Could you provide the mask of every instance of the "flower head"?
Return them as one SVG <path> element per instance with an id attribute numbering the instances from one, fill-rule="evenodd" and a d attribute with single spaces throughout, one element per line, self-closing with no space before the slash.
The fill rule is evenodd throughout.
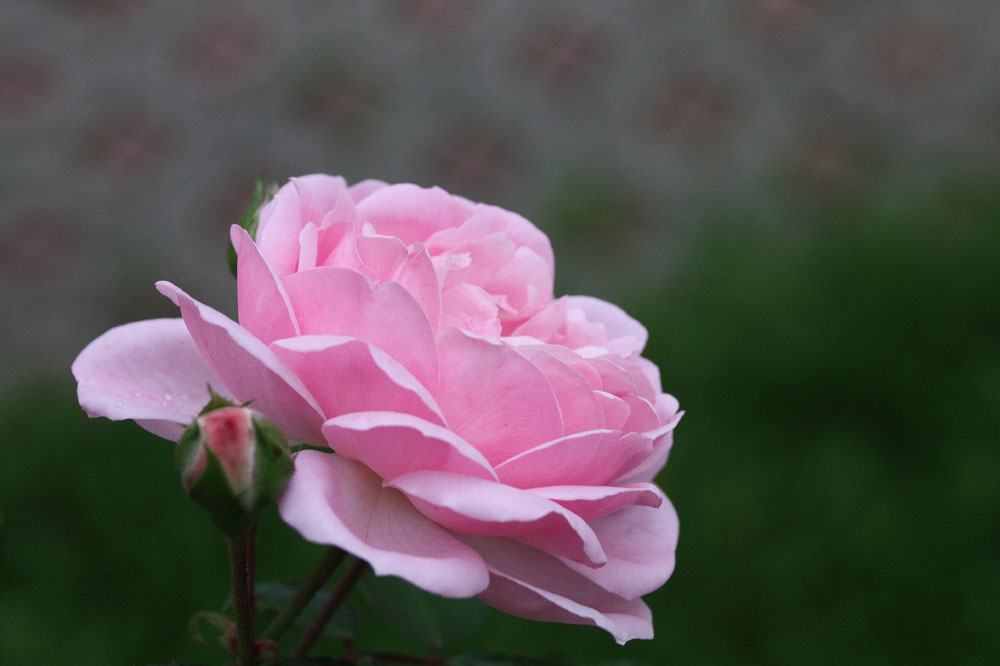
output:
<path id="1" fill-rule="evenodd" d="M 589 297 L 552 298 L 554 263 L 548 238 L 522 216 L 433 189 L 366 181 L 350 187 L 340 178 L 314 174 L 289 181 L 260 209 L 255 236 L 235 225 L 230 235 L 237 254 L 238 324 L 166 281 L 157 287 L 180 308 L 181 319 L 138 322 L 108 331 L 84 350 L 74 364 L 81 404 L 91 415 L 133 419 L 157 434 L 177 436 L 206 400 L 205 383 L 226 388 L 227 397 L 250 402 L 289 438 L 325 450 L 303 450 L 295 456 L 295 472 L 278 504 L 282 518 L 308 540 L 338 546 L 370 562 L 376 574 L 399 576 L 431 592 L 450 597 L 476 596 L 501 610 L 532 619 L 597 625 L 621 641 L 652 636 L 651 616 L 641 597 L 659 587 L 672 573 L 678 529 L 676 513 L 653 479 L 666 461 L 680 414 L 676 400 L 662 391 L 657 366 L 640 356 L 648 335 L 644 327 L 614 305 Z"/>

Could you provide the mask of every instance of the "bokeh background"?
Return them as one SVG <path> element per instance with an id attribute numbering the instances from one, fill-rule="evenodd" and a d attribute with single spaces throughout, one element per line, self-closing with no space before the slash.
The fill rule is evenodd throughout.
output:
<path id="1" fill-rule="evenodd" d="M 258 174 L 276 180 L 315 171 L 437 186 L 518 211 L 551 235 L 557 258 L 557 293 L 587 293 L 620 303 L 650 329 L 649 356 L 687 412 L 662 482 L 683 520 L 676 574 L 650 598 L 658 637 L 619 648 L 599 629 L 533 624 L 492 613 L 483 629 L 451 650 L 545 655 L 581 665 L 625 658 L 648 664 L 1000 664 L 1000 60 L 1000 4 L 991 0 L 890 1 L 764 0 L 499 1 L 419 0 L 161 3 L 137 0 L 7 0 L 0 5 L 0 606 L 0 664 L 141 664 L 168 659 L 221 661 L 219 654 L 189 641 L 183 624 L 196 609 L 219 609 L 227 592 L 224 546 L 176 485 L 169 446 L 130 424 L 88 421 L 76 405 L 69 364 L 86 343 L 113 325 L 174 312 L 151 284 L 166 278 L 226 312 L 234 311 L 234 284 L 225 264 L 227 227 L 241 215 Z M 261 577 L 302 577 L 319 554 L 269 514 L 262 523 Z M 363 624 L 362 648 L 414 650 L 409 640 L 371 620 Z"/>

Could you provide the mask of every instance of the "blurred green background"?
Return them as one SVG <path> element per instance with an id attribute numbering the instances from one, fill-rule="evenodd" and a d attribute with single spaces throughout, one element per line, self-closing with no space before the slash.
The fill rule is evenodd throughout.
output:
<path id="1" fill-rule="evenodd" d="M 521 212 L 551 236 L 557 259 L 557 293 L 588 293 L 620 304 L 650 329 L 647 352 L 686 411 L 661 483 L 680 513 L 681 533 L 675 575 L 649 598 L 657 639 L 620 646 L 595 628 L 534 624 L 491 612 L 482 630 L 444 652 L 510 652 L 587 665 L 626 659 L 645 664 L 1000 664 L 1000 94 L 995 36 L 1000 10 L 977 0 L 890 3 L 741 0 L 653 2 L 486 2 L 243 3 L 239 13 L 223 2 L 189 3 L 39 0 L 0 5 L 0 431 L 0 664 L 145 664 L 170 660 L 222 663 L 220 652 L 191 642 L 184 625 L 195 610 L 221 610 L 228 588 L 224 545 L 174 479 L 171 446 L 131 424 L 87 419 L 76 403 L 69 363 L 89 341 L 116 323 L 175 314 L 151 284 L 168 278 L 226 312 L 234 309 L 233 283 L 225 268 L 225 243 L 259 173 L 277 180 L 313 171 L 432 184 Z M 322 551 L 300 539 L 270 512 L 260 525 L 259 579 L 301 579 Z M 416 651 L 421 648 L 359 605 L 362 649 Z"/>

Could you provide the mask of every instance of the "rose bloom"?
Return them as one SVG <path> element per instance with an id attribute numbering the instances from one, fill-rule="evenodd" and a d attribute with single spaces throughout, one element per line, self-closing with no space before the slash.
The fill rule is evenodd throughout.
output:
<path id="1" fill-rule="evenodd" d="M 311 542 L 335 545 L 369 562 L 377 575 L 396 575 L 442 597 L 476 597 L 507 613 L 534 620 L 597 625 L 620 642 L 653 636 L 651 613 L 640 597 L 660 587 L 672 572 L 679 525 L 673 507 L 652 480 L 666 462 L 679 414 L 677 400 L 662 392 L 657 366 L 640 356 L 648 335 L 641 325 L 612 304 L 590 297 L 553 298 L 553 256 L 547 236 L 518 214 L 448 194 L 440 189 L 365 181 L 350 187 L 339 177 L 312 175 L 290 180 L 260 212 L 256 241 L 237 225 L 230 234 L 238 255 L 238 324 L 166 281 L 156 287 L 179 307 L 181 318 L 141 321 L 111 329 L 88 346 L 73 363 L 81 405 L 92 416 L 134 420 L 160 437 L 176 440 L 208 400 L 207 385 L 239 402 L 248 401 L 293 440 L 326 449 L 298 452 L 293 476 L 278 505 L 282 518 Z"/>

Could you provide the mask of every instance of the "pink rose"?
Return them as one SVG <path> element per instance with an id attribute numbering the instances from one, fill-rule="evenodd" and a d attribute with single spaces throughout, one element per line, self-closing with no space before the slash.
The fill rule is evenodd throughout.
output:
<path id="1" fill-rule="evenodd" d="M 377 575 L 397 575 L 426 590 L 448 597 L 475 596 L 506 612 L 531 619 L 597 625 L 620 641 L 653 636 L 650 612 L 641 597 L 662 585 L 672 572 L 678 527 L 675 511 L 652 479 L 666 462 L 679 414 L 676 400 L 662 392 L 657 367 L 640 356 L 647 331 L 614 305 L 585 296 L 552 300 L 553 258 L 547 237 L 521 216 L 431 189 L 366 181 L 349 188 L 341 178 L 314 175 L 291 180 L 261 212 L 255 241 L 239 226 L 231 231 L 238 254 L 238 324 L 164 281 L 156 286 L 180 308 L 182 318 L 139 322 L 112 329 L 89 345 L 73 364 L 81 404 L 90 415 L 135 420 L 153 432 L 174 440 L 208 400 L 206 384 L 253 405 L 292 440 L 332 448 L 336 453 L 305 450 L 296 455 L 294 476 L 279 503 L 281 517 L 310 541 L 336 545 L 370 562 Z"/>

